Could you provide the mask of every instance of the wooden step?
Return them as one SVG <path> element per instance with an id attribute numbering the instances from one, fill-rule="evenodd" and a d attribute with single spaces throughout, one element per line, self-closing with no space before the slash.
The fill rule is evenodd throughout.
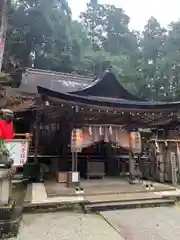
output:
<path id="1" fill-rule="evenodd" d="M 139 208 L 156 207 L 166 206 L 170 206 L 175 204 L 175 202 L 174 200 L 166 199 L 148 199 L 150 200 L 145 200 L 129 201 L 113 202 L 101 203 L 85 204 L 84 207 L 85 212 L 96 212 L 112 210 L 129 209 Z"/>

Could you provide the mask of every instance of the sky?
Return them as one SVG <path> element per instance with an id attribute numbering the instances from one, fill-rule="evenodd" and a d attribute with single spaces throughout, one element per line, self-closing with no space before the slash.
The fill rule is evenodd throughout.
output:
<path id="1" fill-rule="evenodd" d="M 154 16 L 165 28 L 170 22 L 179 20 L 180 18 L 180 0 L 99 0 L 99 3 L 106 4 L 114 4 L 115 6 L 123 8 L 127 15 L 131 18 L 130 27 L 132 29 L 138 30 L 142 32 L 144 25 L 146 25 L 148 19 L 152 16 Z M 86 4 L 89 0 L 68 0 L 69 4 L 71 8 L 73 17 L 74 19 L 78 19 L 79 14 L 86 9 Z"/>

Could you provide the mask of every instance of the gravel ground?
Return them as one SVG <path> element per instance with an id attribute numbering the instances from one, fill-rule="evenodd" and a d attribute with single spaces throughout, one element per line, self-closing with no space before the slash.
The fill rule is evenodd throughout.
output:
<path id="1" fill-rule="evenodd" d="M 118 240 L 123 240 L 119 234 L 100 216 L 92 214 L 69 213 L 63 212 L 65 213 L 48 213 L 44 214 L 24 215 L 20 230 L 20 235 L 16 238 L 11 238 L 11 240 L 43 240 L 102 240 L 111 240 L 109 239 Z"/>
<path id="2" fill-rule="evenodd" d="M 180 207 L 160 207 L 158 208 L 147 208 L 141 209 L 123 210 L 103 212 L 101 213 L 103 217 L 107 219 L 110 224 L 112 224 L 125 240 L 180 240 L 180 225 L 179 227 L 180 219 Z"/>

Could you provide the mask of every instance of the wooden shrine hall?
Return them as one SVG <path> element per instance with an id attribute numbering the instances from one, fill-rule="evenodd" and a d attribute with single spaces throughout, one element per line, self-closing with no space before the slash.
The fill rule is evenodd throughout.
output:
<path id="1" fill-rule="evenodd" d="M 175 172 L 175 167 L 178 163 L 179 143 L 179 116 L 180 102 L 171 103 L 161 102 L 150 102 L 139 98 L 130 93 L 120 84 L 120 80 L 111 72 L 105 72 L 102 77 L 94 78 L 91 76 L 84 76 L 73 74 L 58 73 L 34 69 L 29 69 L 23 74 L 20 86 L 16 91 L 18 94 L 18 98 L 23 98 L 23 102 L 21 102 L 21 108 L 16 107 L 15 113 L 18 125 L 22 132 L 29 132 L 33 134 L 32 145 L 29 152 L 29 157 L 27 165 L 31 163 L 44 165 L 44 178 L 48 179 L 56 176 L 57 181 L 62 183 L 66 182 L 69 187 L 71 182 L 77 184 L 80 178 L 91 178 L 117 177 L 129 175 L 128 179 L 141 178 L 149 179 L 161 182 L 170 182 L 177 183 L 180 179 L 179 172 Z M 173 154 L 170 153 L 175 151 L 176 164 L 173 165 Z M 150 130 L 144 133 L 144 129 Z"/>
<path id="2" fill-rule="evenodd" d="M 103 76 L 94 80 L 87 86 L 77 91 L 65 92 L 57 91 L 41 86 L 37 86 L 38 92 L 41 97 L 41 107 L 38 111 L 39 125 L 45 125 L 49 123 L 54 124 L 58 122 L 59 132 L 57 141 L 61 157 L 57 167 L 61 177 L 61 172 L 65 172 L 80 173 L 80 176 L 88 178 L 92 177 L 119 176 L 128 172 L 132 181 L 135 177 L 142 178 L 144 169 L 148 167 L 143 165 L 147 159 L 143 155 L 145 150 L 147 150 L 148 139 L 142 139 L 139 128 L 149 128 L 153 130 L 150 137 L 157 137 L 159 126 L 164 126 L 178 120 L 180 103 L 151 102 L 140 99 L 123 88 L 113 73 L 109 72 L 105 72 Z M 157 148 L 157 140 L 153 143 Z M 164 181 L 161 176 L 158 181 Z M 74 179 L 79 179 L 79 177 L 74 177 Z M 70 157 L 72 153 L 72 158 L 70 161 Z"/>

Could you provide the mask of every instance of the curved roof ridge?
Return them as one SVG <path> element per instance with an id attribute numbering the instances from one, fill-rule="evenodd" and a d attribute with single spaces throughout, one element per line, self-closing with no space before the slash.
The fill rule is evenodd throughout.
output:
<path id="1" fill-rule="evenodd" d="M 118 98 L 127 100 L 138 101 L 146 101 L 144 100 L 139 98 L 133 94 L 123 87 L 115 75 L 115 74 L 109 71 L 106 71 L 101 77 L 97 78 L 85 87 L 82 89 L 78 91 L 69 92 L 69 94 L 84 96 L 94 96 L 103 97 Z"/>

